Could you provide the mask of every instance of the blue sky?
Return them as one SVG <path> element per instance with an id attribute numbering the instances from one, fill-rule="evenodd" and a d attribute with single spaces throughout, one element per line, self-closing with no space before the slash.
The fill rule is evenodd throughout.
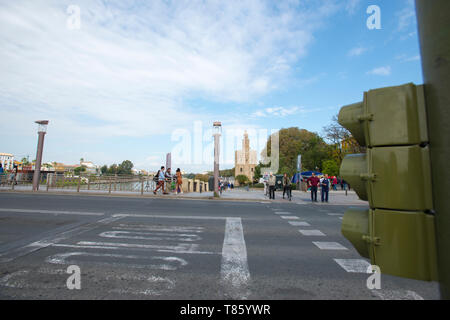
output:
<path id="1" fill-rule="evenodd" d="M 260 151 L 270 130 L 296 126 L 320 133 L 342 106 L 362 100 L 363 92 L 371 89 L 411 82 L 422 83 L 414 0 L 374 0 L 202 1 L 101 1 L 89 0 L 53 1 L 0 1 L 0 111 L 2 122 L 1 152 L 13 153 L 18 159 L 28 155 L 34 160 L 37 140 L 35 120 L 50 119 L 45 145 L 44 161 L 55 161 L 73 164 L 83 158 L 99 165 L 117 163 L 129 158 L 139 169 L 153 170 L 165 162 L 165 153 L 175 153 L 173 166 L 189 171 L 211 170 L 212 163 L 211 126 L 213 121 L 220 120 L 223 125 L 222 153 L 224 168 L 233 167 L 234 149 L 239 148 L 242 132 L 249 131 L 253 148 Z M 366 11 L 371 4 L 379 6 L 381 14 L 381 29 L 369 30 L 366 23 L 370 15 Z"/>

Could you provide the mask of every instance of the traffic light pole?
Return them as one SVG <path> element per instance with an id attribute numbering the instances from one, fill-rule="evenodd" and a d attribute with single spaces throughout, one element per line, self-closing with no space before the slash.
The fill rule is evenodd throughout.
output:
<path id="1" fill-rule="evenodd" d="M 431 163 L 433 187 L 433 199 L 435 211 L 437 255 L 440 287 L 442 299 L 450 299 L 450 202 L 447 197 L 450 189 L 450 125 L 450 0 L 416 0 L 416 4 L 422 61 L 422 66 L 425 85 L 425 94 L 430 142 Z"/>

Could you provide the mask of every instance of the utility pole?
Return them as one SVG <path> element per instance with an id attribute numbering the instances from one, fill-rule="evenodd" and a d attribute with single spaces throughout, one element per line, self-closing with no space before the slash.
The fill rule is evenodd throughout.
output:
<path id="1" fill-rule="evenodd" d="M 416 5 L 422 62 L 422 67 L 425 86 L 425 95 L 430 143 L 431 170 L 432 180 L 436 238 L 438 274 L 442 299 L 450 300 L 450 203 L 448 199 L 448 190 L 450 190 L 450 169 L 449 165 L 450 159 L 450 47 L 450 0 L 416 0 Z"/>
<path id="2" fill-rule="evenodd" d="M 217 121 L 213 123 L 214 148 L 214 196 L 218 198 L 219 192 L 218 188 L 219 174 L 219 167 L 220 145 L 220 138 L 222 129 L 221 124 L 222 123 Z"/>
<path id="3" fill-rule="evenodd" d="M 49 122 L 48 120 L 39 120 L 41 121 L 36 121 L 34 122 L 38 124 L 38 142 L 35 167 L 33 178 L 33 191 L 38 191 L 39 187 L 40 177 L 40 172 L 42 160 L 43 147 L 44 143 L 44 137 L 46 133 L 47 126 Z"/>

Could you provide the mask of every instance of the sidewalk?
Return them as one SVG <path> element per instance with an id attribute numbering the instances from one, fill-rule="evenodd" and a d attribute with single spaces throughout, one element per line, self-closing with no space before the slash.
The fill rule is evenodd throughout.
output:
<path id="1" fill-rule="evenodd" d="M 282 197 L 282 191 L 277 191 L 275 195 L 275 200 L 271 200 L 264 195 L 263 189 L 251 189 L 248 191 L 240 188 L 231 190 L 224 191 L 219 198 L 214 198 L 213 192 L 191 193 L 185 193 L 177 195 L 172 193 L 163 196 L 160 192 L 155 196 L 152 191 L 144 191 L 143 195 L 138 191 L 111 191 L 111 193 L 107 190 L 90 190 L 80 189 L 80 193 L 75 189 L 51 189 L 47 192 L 45 186 L 41 186 L 37 193 L 42 194 L 59 194 L 105 196 L 135 197 L 177 199 L 219 200 L 240 201 L 251 201 L 284 203 L 290 202 Z M 348 191 L 347 196 L 344 191 L 330 191 L 329 196 L 329 202 L 322 205 L 367 205 L 367 202 L 359 200 L 358 197 L 354 191 Z M 292 193 L 292 203 L 303 204 L 311 204 L 310 193 L 294 190 Z M 10 186 L 0 186 L 0 192 L 17 192 L 32 193 L 32 186 L 16 186 L 12 191 Z M 322 204 L 320 201 L 320 192 L 318 192 L 318 204 Z"/>

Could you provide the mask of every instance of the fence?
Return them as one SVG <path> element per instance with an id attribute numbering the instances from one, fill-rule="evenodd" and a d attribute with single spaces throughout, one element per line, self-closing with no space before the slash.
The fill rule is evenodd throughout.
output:
<path id="1" fill-rule="evenodd" d="M 61 190 L 61 191 L 101 193 L 139 193 L 142 195 L 145 193 L 151 193 L 156 187 L 157 183 L 152 176 L 120 175 L 101 175 L 103 176 L 90 175 L 72 176 L 45 172 L 41 172 L 38 186 L 39 190 L 52 191 Z M 33 173 L 5 173 L 0 175 L 0 189 L 5 190 L 16 190 L 31 191 L 32 187 Z M 183 179 L 182 190 L 184 193 L 195 192 L 208 192 L 208 184 L 199 180 L 187 179 Z M 165 184 L 165 191 L 174 192 L 175 177 L 166 179 Z"/>

